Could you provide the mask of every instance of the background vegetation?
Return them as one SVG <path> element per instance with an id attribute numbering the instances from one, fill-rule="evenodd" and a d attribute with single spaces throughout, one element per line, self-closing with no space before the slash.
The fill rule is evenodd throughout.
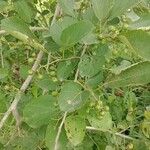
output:
<path id="1" fill-rule="evenodd" d="M 0 0 L 0 149 L 5 150 L 109 150 L 149 150 L 150 146 L 150 31 L 150 0 L 47 0 Z"/>

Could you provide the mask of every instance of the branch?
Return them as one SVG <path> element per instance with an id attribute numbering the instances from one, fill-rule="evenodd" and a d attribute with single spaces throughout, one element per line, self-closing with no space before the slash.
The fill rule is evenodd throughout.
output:
<path id="1" fill-rule="evenodd" d="M 108 130 L 105 132 L 109 132 L 111 134 L 116 134 L 114 135 L 119 136 L 125 139 L 132 140 L 137 140 L 129 136 L 119 133 L 114 133 Z M 97 128 L 91 127 L 92 126 L 87 126 L 86 129 L 88 130 L 95 131 L 99 131 L 104 132 L 104 131 Z"/>
<path id="2" fill-rule="evenodd" d="M 44 48 L 37 45 L 36 47 L 38 50 L 38 48 L 42 48 L 42 50 L 40 49 L 40 51 L 37 56 L 35 63 L 33 65 L 32 69 L 33 73 L 32 75 L 28 75 L 28 76 L 24 82 L 20 89 L 16 95 L 11 105 L 8 109 L 6 113 L 4 115 L 0 122 L 0 129 L 2 128 L 7 119 L 11 113 L 12 111 L 14 115 L 17 115 L 17 116 L 14 116 L 16 120 L 17 118 L 18 120 L 18 114 L 17 109 L 16 110 L 17 105 L 21 98 L 24 93 L 28 87 L 31 82 L 34 75 L 34 74 L 38 68 L 39 64 L 40 64 L 44 53 L 43 49 Z M 58 6 L 57 4 L 55 12 L 51 25 L 55 22 L 56 18 L 57 15 L 59 10 L 58 11 Z M 3 29 L 0 33 L 5 33 L 5 32 Z M 17 121 L 18 123 L 19 121 L 17 120 Z"/>
<path id="3" fill-rule="evenodd" d="M 62 128 L 66 118 L 67 114 L 67 113 L 66 111 L 61 122 L 60 126 L 59 126 L 57 134 L 55 139 L 54 150 L 58 150 L 58 143 L 61 132 Z"/>
<path id="4" fill-rule="evenodd" d="M 49 28 L 41 27 L 30 27 L 30 30 L 34 32 L 37 31 L 47 31 L 48 29 Z M 0 30 L 0 35 L 3 35 L 8 33 L 4 30 Z"/>
<path id="5" fill-rule="evenodd" d="M 65 112 L 61 123 L 58 129 L 58 131 L 55 139 L 54 150 L 58 150 L 58 143 L 61 132 L 62 128 L 66 118 L 67 114 L 67 112 Z M 79 69 L 77 69 L 75 76 L 74 82 L 77 82 L 77 80 L 79 73 Z M 81 54 L 80 58 L 84 55 L 87 48 L 87 45 L 85 45 Z"/>

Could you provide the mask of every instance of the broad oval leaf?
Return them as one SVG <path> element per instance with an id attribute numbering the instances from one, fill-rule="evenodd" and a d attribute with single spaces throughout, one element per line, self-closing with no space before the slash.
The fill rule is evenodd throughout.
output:
<path id="1" fill-rule="evenodd" d="M 56 99 L 53 97 L 49 95 L 44 95 L 46 96 L 41 96 L 27 104 L 24 109 L 23 112 L 23 116 L 24 120 L 27 124 L 33 128 L 37 128 L 43 125 L 44 125 L 48 124 L 50 119 L 55 118 L 59 116 L 59 110 L 57 106 L 56 105 Z"/>
<path id="2" fill-rule="evenodd" d="M 132 7 L 137 4 L 140 0 L 114 0 L 114 4 L 112 9 L 110 13 L 110 18 L 108 19 L 114 19 L 112 18 L 118 17 L 123 14 L 126 10 Z"/>
<path id="3" fill-rule="evenodd" d="M 145 59 L 148 60 L 150 60 L 150 34 L 143 31 L 137 30 L 139 31 L 128 31 L 125 35 L 129 42 L 131 46 L 137 53 L 139 55 Z"/>
<path id="4" fill-rule="evenodd" d="M 85 104 L 86 101 L 88 97 L 88 92 L 84 91 L 82 91 L 82 87 L 78 84 L 72 81 L 70 81 L 63 84 L 62 89 L 59 96 L 58 101 L 59 105 L 61 110 L 65 112 L 68 111 L 66 112 L 71 112 L 75 111 L 75 110 L 80 108 L 83 104 Z"/>
<path id="5" fill-rule="evenodd" d="M 67 46 L 71 46 L 77 43 L 89 33 L 90 33 L 93 28 L 93 24 L 92 24 L 88 21 L 78 21 L 78 22 L 69 26 L 68 28 L 64 29 L 61 35 L 61 42 L 62 46 L 67 47 Z"/>
<path id="6" fill-rule="evenodd" d="M 84 138 L 85 134 L 86 124 L 84 118 L 80 118 L 82 117 L 75 115 L 77 116 L 71 115 L 73 116 L 68 116 L 65 121 L 65 128 L 68 139 L 72 144 L 72 145 L 76 146 L 82 142 Z"/>
<path id="7" fill-rule="evenodd" d="M 104 85 L 107 86 L 114 88 L 115 86 L 116 88 L 119 87 L 132 86 L 136 85 L 140 85 L 150 83 L 150 62 L 148 61 L 144 62 L 142 62 L 131 66 L 124 70 L 119 74 L 111 77 L 108 79 Z"/>
<path id="8" fill-rule="evenodd" d="M 100 21 L 108 17 L 109 13 L 111 9 L 112 4 L 112 0 L 92 0 L 92 6 L 95 13 L 95 14 Z"/>

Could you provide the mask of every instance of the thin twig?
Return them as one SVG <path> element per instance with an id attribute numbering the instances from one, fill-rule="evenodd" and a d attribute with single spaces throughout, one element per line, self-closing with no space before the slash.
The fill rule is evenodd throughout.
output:
<path id="1" fill-rule="evenodd" d="M 34 32 L 37 31 L 47 31 L 48 29 L 49 28 L 41 27 L 30 27 L 30 30 Z M 8 33 L 4 30 L 0 30 L 0 35 L 3 35 Z"/>
<path id="2" fill-rule="evenodd" d="M 77 81 L 79 74 L 79 70 L 78 67 L 76 72 L 74 81 L 77 82 Z M 82 52 L 80 58 L 82 58 L 82 57 L 85 53 L 87 48 L 87 44 L 86 46 L 85 44 Z"/>
<path id="3" fill-rule="evenodd" d="M 17 121 L 17 123 L 18 125 L 20 121 L 21 121 L 19 117 L 18 118 L 18 113 L 15 111 L 18 103 L 20 100 L 22 95 L 26 90 L 30 83 L 33 77 L 34 73 L 32 75 L 28 75 L 28 77 L 26 79 L 18 92 L 15 97 L 14 100 L 11 105 L 7 111 L 4 115 L 1 121 L 0 122 L 0 129 L 2 128 L 5 122 L 13 110 L 13 112 L 14 116 Z M 40 51 L 32 68 L 32 71 L 35 72 L 36 72 L 37 69 L 42 59 L 44 52 L 42 51 Z"/>
<path id="4" fill-rule="evenodd" d="M 108 130 L 105 131 L 105 132 L 109 132 L 111 134 L 115 134 L 117 136 L 121 137 L 125 139 L 132 140 L 137 140 L 129 136 L 119 133 L 113 133 L 112 131 Z M 86 129 L 88 130 L 95 131 L 99 131 L 104 132 L 103 130 L 100 130 L 100 129 L 89 126 L 87 126 Z"/>
<path id="5" fill-rule="evenodd" d="M 28 76 L 24 82 L 20 89 L 16 95 L 11 105 L 8 109 L 6 113 L 4 115 L 0 122 L 0 129 L 2 128 L 7 119 L 11 113 L 12 111 L 14 115 L 14 116 L 17 121 L 18 124 L 21 121 L 19 117 L 18 119 L 18 113 L 16 108 L 18 103 L 20 100 L 22 96 L 28 87 L 31 82 L 34 75 L 34 74 L 38 68 L 39 65 L 42 59 L 44 53 L 41 49 L 37 56 L 36 60 L 32 68 L 33 73 L 32 75 L 28 75 Z M 53 20 L 52 21 L 51 25 L 55 22 L 56 18 L 57 15 L 59 10 L 58 11 L 58 6 L 56 6 L 56 8 Z M 1 33 L 5 33 L 5 31 L 1 31 L 3 32 L 0 32 Z M 17 113 L 17 117 L 16 115 Z"/>
<path id="6" fill-rule="evenodd" d="M 67 112 L 65 112 L 63 118 L 59 127 L 58 130 L 57 134 L 55 139 L 54 150 L 58 150 L 58 143 L 59 139 L 62 129 L 64 123 L 67 115 Z"/>

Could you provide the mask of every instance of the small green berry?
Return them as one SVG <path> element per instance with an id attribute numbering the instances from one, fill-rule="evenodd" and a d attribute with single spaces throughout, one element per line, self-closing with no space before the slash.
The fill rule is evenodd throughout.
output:
<path id="1" fill-rule="evenodd" d="M 130 142 L 127 146 L 129 150 L 133 149 L 134 147 L 135 146 L 131 143 Z"/>
<path id="2" fill-rule="evenodd" d="M 103 116 L 107 113 L 104 111 L 102 111 L 101 114 Z"/>
<path id="3" fill-rule="evenodd" d="M 55 70 L 56 68 L 54 66 L 50 66 L 50 70 Z"/>
<path id="4" fill-rule="evenodd" d="M 42 73 L 41 75 L 40 73 L 38 76 L 38 79 L 42 79 L 43 77 Z"/>
<path id="5" fill-rule="evenodd" d="M 35 57 L 36 55 L 36 53 L 32 53 L 32 57 Z"/>
<path id="6" fill-rule="evenodd" d="M 105 106 L 105 110 L 108 111 L 109 111 L 109 107 L 107 106 Z"/>
<path id="7" fill-rule="evenodd" d="M 34 62 L 34 58 L 28 58 L 28 63 L 30 63 Z"/>
<path id="8" fill-rule="evenodd" d="M 52 77 L 52 81 L 54 82 L 58 82 L 58 79 L 56 77 Z"/>
<path id="9" fill-rule="evenodd" d="M 51 76 L 55 76 L 56 74 L 56 72 L 55 71 L 51 71 L 50 74 Z"/>
<path id="10" fill-rule="evenodd" d="M 33 70 L 28 70 L 28 74 L 31 75 L 33 74 Z"/>
<path id="11" fill-rule="evenodd" d="M 9 90 L 11 88 L 7 85 L 5 85 L 4 88 L 5 90 Z"/>
<path id="12" fill-rule="evenodd" d="M 52 93 L 52 96 L 58 96 L 59 92 L 58 94 L 58 91 L 52 91 L 51 95 Z"/>

